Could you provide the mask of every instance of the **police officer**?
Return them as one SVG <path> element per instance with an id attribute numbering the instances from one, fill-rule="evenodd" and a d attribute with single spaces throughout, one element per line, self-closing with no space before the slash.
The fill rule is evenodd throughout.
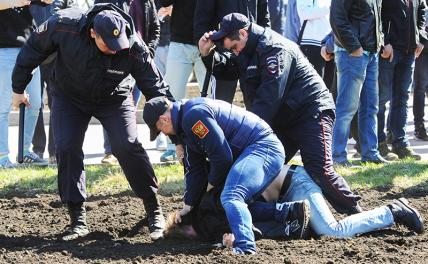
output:
<path id="1" fill-rule="evenodd" d="M 185 165 L 187 169 L 185 180 L 184 206 L 176 218 L 176 222 L 181 222 L 181 216 L 187 215 L 207 189 L 224 187 L 220 198 L 231 229 L 236 239 L 233 250 L 237 253 L 255 253 L 256 249 L 251 216 L 246 203 L 257 197 L 274 179 L 279 172 L 284 161 L 284 150 L 280 142 L 266 122 L 253 114 L 223 101 L 204 98 L 197 98 L 189 100 L 178 101 L 172 104 L 163 97 L 158 97 L 147 102 L 144 108 L 143 117 L 150 129 L 150 138 L 154 140 L 160 131 L 167 135 L 177 136 L 185 147 Z"/>
<path id="2" fill-rule="evenodd" d="M 62 238 L 68 240 L 84 236 L 89 232 L 86 222 L 86 213 L 84 203 L 86 196 L 82 146 L 86 129 L 92 116 L 100 121 L 111 139 L 112 151 L 117 158 L 131 187 L 138 197 L 142 198 L 148 218 L 150 235 L 153 240 L 161 238 L 163 234 L 164 220 L 156 195 L 158 187 L 157 180 L 146 152 L 137 138 L 135 112 L 130 93 L 134 85 L 133 77 L 144 95 L 149 99 L 161 95 L 166 96 L 173 100 L 168 87 L 157 70 L 146 45 L 136 36 L 131 18 L 118 8 L 111 4 L 94 5 L 86 14 L 77 8 L 61 10 L 38 28 L 18 55 L 13 74 L 13 100 L 15 105 L 22 103 L 29 104 L 29 99 L 25 92 L 25 88 L 30 80 L 32 70 L 51 54 L 57 52 L 54 71 L 51 77 L 53 88 L 51 114 L 58 167 L 58 178 L 59 192 L 62 202 L 67 203 L 71 224 Z"/>
<path id="3" fill-rule="evenodd" d="M 328 199 L 337 210 L 347 213 L 353 213 L 361 210 L 357 203 L 360 198 L 352 192 L 344 179 L 334 171 L 331 154 L 332 128 L 335 120 L 334 103 L 331 95 L 320 77 L 301 52 L 297 45 L 268 28 L 263 28 L 249 21 L 243 14 L 233 13 L 223 17 L 219 32 L 206 32 L 199 42 L 199 47 L 202 58 L 207 68 L 212 70 L 215 76 L 222 78 L 239 78 L 245 101 L 250 103 L 247 107 L 270 125 L 284 145 L 287 163 L 299 149 L 304 166 L 314 180 L 321 188 Z M 213 50 L 214 43 L 230 50 L 235 54 L 236 58 L 228 57 Z"/>

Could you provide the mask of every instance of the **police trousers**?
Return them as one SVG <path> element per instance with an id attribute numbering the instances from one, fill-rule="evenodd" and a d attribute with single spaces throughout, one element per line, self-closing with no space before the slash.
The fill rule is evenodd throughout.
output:
<path id="1" fill-rule="evenodd" d="M 70 202 L 75 204 L 86 200 L 86 189 L 85 184 L 86 180 L 83 159 L 84 161 L 84 154 L 82 148 L 85 134 L 91 117 L 97 118 L 106 130 L 111 141 L 112 152 L 116 156 L 123 171 L 132 189 L 137 196 L 142 199 L 151 197 L 156 194 L 158 187 L 158 183 L 148 156 L 145 150 L 137 138 L 136 112 L 130 95 L 124 102 L 107 105 L 101 105 L 77 102 L 66 95 L 59 91 L 54 91 L 52 98 L 52 103 L 51 114 L 56 154 L 58 165 L 58 187 L 61 201 L 65 203 Z"/>

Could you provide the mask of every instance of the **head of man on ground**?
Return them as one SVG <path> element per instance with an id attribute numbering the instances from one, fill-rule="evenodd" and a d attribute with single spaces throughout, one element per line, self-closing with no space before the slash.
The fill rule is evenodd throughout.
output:
<path id="1" fill-rule="evenodd" d="M 117 12 L 113 10 L 103 10 L 95 16 L 93 22 L 93 26 L 90 30 L 90 35 L 94 40 L 96 45 L 101 52 L 107 55 L 115 55 L 118 51 L 129 48 L 129 41 L 128 37 L 126 33 L 127 21 Z"/>
<path id="2" fill-rule="evenodd" d="M 246 16 L 239 13 L 232 13 L 223 17 L 221 22 L 219 31 L 212 33 L 209 38 L 215 43 L 227 49 L 232 51 L 236 56 L 245 48 L 248 38 L 248 29 L 250 25 L 250 21 Z"/>
<path id="3" fill-rule="evenodd" d="M 161 97 L 156 97 L 146 102 L 143 111 L 143 118 L 146 123 L 149 127 L 150 131 L 150 139 L 151 141 L 155 140 L 159 133 L 162 132 L 166 135 L 175 135 L 176 133 L 174 129 L 172 120 L 171 115 L 171 110 L 172 104 L 166 97 L 160 96 Z"/>

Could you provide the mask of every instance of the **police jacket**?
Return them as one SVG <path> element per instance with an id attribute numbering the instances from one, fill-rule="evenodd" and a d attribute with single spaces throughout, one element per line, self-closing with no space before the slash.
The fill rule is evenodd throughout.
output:
<path id="1" fill-rule="evenodd" d="M 364 51 L 378 52 L 383 44 L 383 37 L 381 23 L 381 4 L 382 0 L 332 0 L 330 14 L 330 23 L 335 36 L 335 43 L 339 46 L 345 48 L 350 53 L 362 47 Z"/>
<path id="2" fill-rule="evenodd" d="M 55 62 L 54 71 L 51 77 L 54 90 L 59 89 L 66 95 L 78 101 L 83 102 L 101 104 L 107 104 L 121 102 L 128 96 L 136 81 L 139 88 L 148 99 L 159 96 L 166 96 L 172 99 L 169 88 L 158 71 L 150 55 L 147 46 L 136 36 L 131 18 L 120 9 L 112 4 L 97 4 L 86 13 L 76 8 L 72 8 L 61 10 L 38 28 L 37 32 L 33 33 L 26 44 L 22 47 L 17 59 L 12 78 L 12 85 L 14 93 L 22 93 L 31 79 L 31 72 L 45 59 L 57 50 L 57 58 Z M 117 10 L 129 23 L 128 33 L 130 44 L 130 48 L 118 52 L 114 55 L 104 55 L 97 47 L 89 32 L 94 16 L 105 9 Z"/>
<path id="3" fill-rule="evenodd" d="M 394 49 L 413 52 L 417 45 L 417 44 L 421 43 L 425 45 L 427 41 L 427 35 L 425 31 L 426 18 L 425 20 L 426 0 L 410 0 L 411 6 L 408 6 L 408 0 L 389 0 L 387 1 L 383 1 L 381 14 L 382 20 L 382 27 L 384 35 L 384 45 L 391 44 Z"/>
<path id="4" fill-rule="evenodd" d="M 141 17 L 141 23 L 140 27 L 143 28 L 143 32 L 140 32 L 141 36 L 140 36 L 146 44 L 150 50 L 150 54 L 154 57 L 154 53 L 159 42 L 160 36 L 160 23 L 157 16 L 157 10 L 155 4 L 153 0 L 134 0 L 141 2 L 142 12 L 145 15 Z M 119 7 L 123 10 L 128 14 L 129 14 L 130 5 L 129 7 L 130 0 L 95 0 L 94 2 L 95 4 L 102 3 L 110 3 L 114 4 Z M 134 23 L 137 23 L 136 19 L 133 18 Z M 138 29 L 138 25 L 135 25 L 136 29 Z"/>
<path id="5" fill-rule="evenodd" d="M 264 28 L 252 23 L 248 30 L 249 36 L 245 47 L 238 56 L 228 57 L 224 54 L 212 51 L 211 55 L 201 58 L 208 69 L 213 71 L 214 76 L 222 79 L 239 77 L 241 89 L 246 100 L 251 105 L 246 105 L 248 109 L 259 116 L 275 129 L 278 126 L 283 126 L 298 118 L 315 115 L 321 111 L 335 108 L 332 97 L 321 78 L 314 69 L 295 43 L 285 38 L 268 28 Z"/>
<path id="6" fill-rule="evenodd" d="M 219 100 L 214 100 L 206 98 L 194 98 L 196 99 L 178 101 L 173 104 L 171 114 L 174 129 L 178 138 L 182 141 L 185 148 L 185 163 L 187 170 L 185 175 L 186 189 L 184 196 L 184 202 L 188 205 L 195 205 L 200 197 L 206 191 L 207 181 L 214 186 L 218 186 L 223 185 L 226 177 L 233 163 L 239 156 L 246 147 L 256 142 L 267 135 L 273 133 L 271 129 L 265 122 L 255 115 L 241 108 Z M 207 160 L 209 160 L 209 168 Z"/>
<path id="7" fill-rule="evenodd" d="M 204 33 L 213 30 L 217 30 L 219 24 L 224 16 L 233 13 L 240 13 L 249 18 L 250 22 L 253 22 L 263 27 L 270 27 L 270 18 L 268 8 L 268 0 L 232 0 L 234 1 L 226 0 L 197 0 L 196 5 L 194 23 L 194 39 L 196 44 Z"/>

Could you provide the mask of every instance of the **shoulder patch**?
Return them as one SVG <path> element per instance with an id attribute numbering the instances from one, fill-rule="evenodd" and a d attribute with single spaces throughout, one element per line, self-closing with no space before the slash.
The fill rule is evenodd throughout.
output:
<path id="1" fill-rule="evenodd" d="M 209 130 L 201 120 L 198 120 L 192 127 L 192 132 L 196 135 L 201 139 L 205 138 L 205 137 L 209 132 Z"/>
<path id="2" fill-rule="evenodd" d="M 270 56 L 266 58 L 266 65 L 268 74 L 272 75 L 276 75 L 279 71 L 278 69 L 279 67 L 279 63 L 278 58 L 275 54 L 274 56 Z"/>
<path id="3" fill-rule="evenodd" d="M 41 34 L 47 31 L 48 27 L 48 21 L 45 21 L 45 22 L 38 26 L 35 31 L 37 34 Z"/>

